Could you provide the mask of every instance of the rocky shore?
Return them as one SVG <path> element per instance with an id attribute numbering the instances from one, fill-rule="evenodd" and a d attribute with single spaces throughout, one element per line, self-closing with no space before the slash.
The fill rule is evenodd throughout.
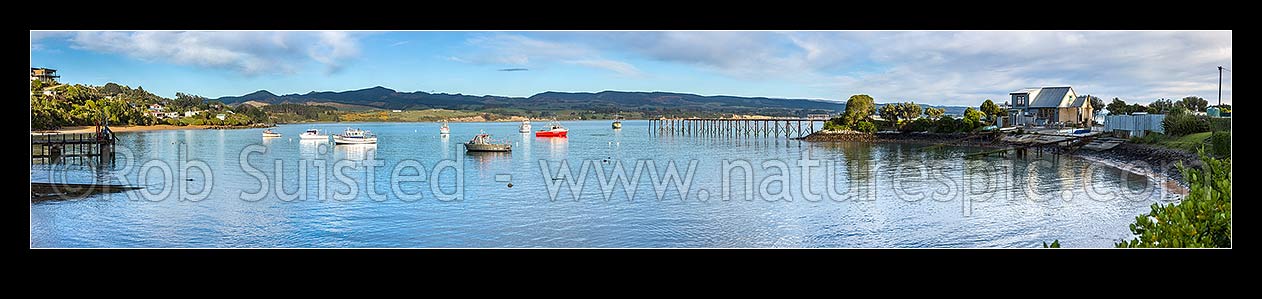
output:
<path id="1" fill-rule="evenodd" d="M 942 145 L 988 147 L 1003 147 L 1008 145 L 997 139 L 999 135 L 993 134 L 938 133 L 918 132 L 903 133 L 899 132 L 889 132 L 867 133 L 852 131 L 820 131 L 798 139 L 813 142 L 862 142 Z"/>
<path id="2" fill-rule="evenodd" d="M 1199 166 L 1201 162 L 1197 154 L 1174 149 L 1144 144 L 1123 143 L 1111 149 L 1099 151 L 1084 149 L 1069 150 L 1053 145 L 1042 146 L 1043 150 L 1053 153 L 1072 155 L 1116 165 L 1133 164 L 1141 162 L 1151 169 L 1159 168 L 1161 173 L 1182 183 L 1182 176 L 1174 166 L 1181 162 L 1189 166 Z M 820 131 L 799 139 L 814 142 L 860 142 L 916 144 L 1004 148 L 1023 145 L 1006 142 L 1000 139 L 1001 134 L 929 133 L 901 133 L 889 132 L 867 133 L 852 131 Z"/>

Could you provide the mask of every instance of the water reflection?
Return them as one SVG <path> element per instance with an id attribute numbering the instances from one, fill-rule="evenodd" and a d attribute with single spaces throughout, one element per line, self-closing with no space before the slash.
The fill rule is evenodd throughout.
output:
<path id="1" fill-rule="evenodd" d="M 325 140 L 315 140 L 305 139 L 300 141 L 300 153 L 302 158 L 307 159 L 316 159 L 328 152 L 329 143 Z"/>
<path id="2" fill-rule="evenodd" d="M 567 157 L 568 145 L 569 141 L 567 137 L 545 137 L 543 138 L 537 138 L 547 143 L 550 151 L 550 157 L 554 159 L 563 159 Z"/>
<path id="3" fill-rule="evenodd" d="M 470 151 L 466 151 L 466 155 L 474 161 L 480 166 L 487 166 L 497 162 L 507 162 L 512 160 L 511 152 L 488 152 Z"/>
<path id="4" fill-rule="evenodd" d="M 335 159 L 341 159 L 357 161 L 361 161 L 374 159 L 377 148 L 377 144 L 340 144 L 335 146 Z"/>

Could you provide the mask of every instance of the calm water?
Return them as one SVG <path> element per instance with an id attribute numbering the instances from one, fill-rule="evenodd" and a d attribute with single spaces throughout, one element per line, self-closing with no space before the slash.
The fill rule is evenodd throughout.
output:
<path id="1" fill-rule="evenodd" d="M 657 136 L 649 134 L 646 121 L 626 121 L 621 131 L 610 130 L 608 121 L 564 122 L 571 130 L 569 138 L 538 138 L 517 132 L 517 123 L 453 123 L 449 138 L 440 138 L 434 123 L 393 123 L 284 125 L 275 129 L 286 137 L 263 140 L 259 129 L 166 131 L 120 134 L 130 166 L 107 171 L 32 165 L 32 181 L 111 182 L 146 186 L 142 191 L 31 205 L 31 247 L 1035 247 L 1057 238 L 1067 247 L 1106 247 L 1130 235 L 1126 225 L 1155 202 L 1166 202 L 1169 196 L 1148 179 L 1112 168 L 1093 166 L 1081 159 L 964 159 L 962 155 L 979 149 L 887 144 L 816 144 L 772 138 Z M 339 132 L 349 125 L 373 131 L 380 137 L 376 146 L 334 146 L 326 142 L 299 141 L 298 135 L 308 127 Z M 513 153 L 468 155 L 460 144 L 481 131 L 515 144 Z M 598 176 L 610 176 L 619 162 L 628 177 L 639 164 L 643 172 L 631 196 L 617 180 L 602 184 Z M 426 182 L 388 182 L 397 165 L 421 165 L 398 170 L 403 175 L 425 174 Z M 833 168 L 812 167 L 807 193 L 801 170 L 804 156 L 831 164 Z M 687 178 L 690 161 L 696 166 L 684 189 L 664 179 L 670 169 Z M 259 175 L 268 179 L 266 196 L 258 200 L 241 199 L 242 193 L 260 190 Z M 723 162 L 753 166 L 729 171 L 730 193 L 724 191 Z M 195 168 L 186 175 L 178 175 L 183 165 L 206 165 L 214 176 L 209 180 Z M 570 166 L 573 176 L 557 173 L 561 160 Z M 164 182 L 162 164 L 178 174 Z M 244 168 L 239 158 L 246 149 L 266 149 L 248 154 Z M 372 172 L 375 182 L 369 183 L 367 166 L 380 161 Z M 350 199 L 334 199 L 334 193 L 354 193 Z M 586 180 L 578 185 L 583 164 L 588 167 Z M 451 165 L 434 174 L 442 160 Z M 278 180 L 282 190 L 295 196 L 277 195 Z M 150 163 L 144 176 L 139 173 L 142 163 Z M 197 194 L 210 182 L 209 195 Z M 752 171 L 753 180 L 746 179 L 744 169 Z M 831 191 L 844 194 L 811 196 Z"/>

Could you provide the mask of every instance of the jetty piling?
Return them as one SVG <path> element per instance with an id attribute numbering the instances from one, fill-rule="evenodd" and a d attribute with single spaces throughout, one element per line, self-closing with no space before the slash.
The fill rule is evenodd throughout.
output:
<path id="1" fill-rule="evenodd" d="M 113 163 L 115 158 L 115 144 L 116 138 L 112 132 L 107 130 L 100 133 L 56 134 L 31 135 L 31 153 L 32 163 L 51 164 L 55 163 L 90 164 L 94 163 L 101 165 Z"/>
<path id="2" fill-rule="evenodd" d="M 815 122 L 823 123 L 829 119 L 825 116 L 813 116 L 804 118 L 773 118 L 757 119 L 735 118 L 668 118 L 650 119 L 649 129 L 651 134 L 672 134 L 690 136 L 713 137 L 771 137 L 802 138 L 816 131 Z"/>

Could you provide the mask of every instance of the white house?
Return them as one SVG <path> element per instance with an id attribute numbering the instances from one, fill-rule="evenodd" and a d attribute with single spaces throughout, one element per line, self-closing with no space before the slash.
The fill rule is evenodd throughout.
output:
<path id="1" fill-rule="evenodd" d="M 1009 116 L 1015 124 L 1050 124 L 1054 123 L 1071 124 L 1091 124 L 1095 118 L 1087 96 L 1080 96 L 1069 86 L 1059 86 L 1057 87 L 1043 87 L 1027 88 L 1011 92 Z"/>
<path id="2" fill-rule="evenodd" d="M 191 117 L 196 115 L 200 113 L 202 111 L 185 111 L 184 113 L 184 117 Z"/>
<path id="3" fill-rule="evenodd" d="M 220 120 L 225 120 L 226 118 L 226 114 L 220 113 L 221 114 L 217 114 L 216 117 L 217 118 Z"/>

